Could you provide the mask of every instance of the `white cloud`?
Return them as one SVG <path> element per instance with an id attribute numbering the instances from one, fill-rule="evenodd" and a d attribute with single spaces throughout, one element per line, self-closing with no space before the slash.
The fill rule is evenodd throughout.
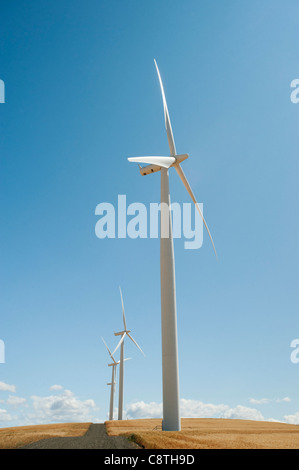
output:
<path id="1" fill-rule="evenodd" d="M 288 397 L 285 397 L 281 399 L 272 399 L 266 398 L 258 399 L 250 398 L 249 401 L 250 403 L 255 404 L 266 404 L 272 402 L 280 403 L 281 402 L 289 402 L 292 400 Z"/>
<path id="2" fill-rule="evenodd" d="M 272 418 L 268 418 L 267 421 L 270 422 L 274 422 L 283 423 L 284 421 Z"/>
<path id="3" fill-rule="evenodd" d="M 34 423 L 44 424 L 54 422 L 73 422 L 92 421 L 90 413 L 95 407 L 95 402 L 91 399 L 83 401 L 76 398 L 71 390 L 64 390 L 60 395 L 52 395 L 44 397 L 36 396 L 35 395 L 31 397 L 32 401 L 33 412 L 27 417 Z"/>
<path id="4" fill-rule="evenodd" d="M 81 400 L 76 397 L 72 391 L 65 389 L 60 385 L 55 384 L 49 388 L 55 391 L 55 394 L 50 394 L 47 396 L 41 396 L 33 395 L 27 400 L 26 398 L 10 395 L 5 399 L 1 399 L 1 404 L 6 405 L 0 408 L 0 427 L 5 426 L 5 421 L 13 421 L 14 426 L 20 425 L 43 424 L 61 422 L 97 422 L 97 417 L 92 416 L 97 409 L 93 399 Z M 0 381 L 0 391 L 16 392 L 16 387 Z M 6 407 L 10 407 L 15 410 L 18 409 L 18 413 L 11 417 L 9 408 L 3 409 Z"/>
<path id="5" fill-rule="evenodd" d="M 3 382 L 0 382 L 0 391 L 5 391 L 16 392 L 16 388 L 15 385 L 10 385 Z"/>
<path id="6" fill-rule="evenodd" d="M 270 400 L 268 398 L 256 399 L 252 398 L 248 400 L 250 401 L 249 402 L 253 404 L 264 404 L 269 403 Z"/>
<path id="7" fill-rule="evenodd" d="M 6 401 L 6 404 L 10 405 L 14 407 L 16 407 L 25 404 L 27 400 L 26 399 L 21 397 L 13 396 L 10 395 Z"/>
<path id="8" fill-rule="evenodd" d="M 21 397 L 11 396 L 1 402 L 14 408 L 18 408 L 18 417 L 13 418 L 23 421 L 19 424 L 43 424 L 59 422 L 97 422 L 97 418 L 94 416 L 96 408 L 95 402 L 91 399 L 85 400 L 81 400 L 75 396 L 72 391 L 65 389 L 60 385 L 55 384 L 50 387 L 55 393 L 44 396 L 33 395 L 29 401 Z M 234 407 L 224 404 L 205 403 L 201 401 L 181 398 L 180 403 L 181 417 L 185 418 L 189 417 L 194 418 L 217 418 L 232 419 L 265 420 L 261 412 L 253 407 L 248 407 L 240 405 Z M 162 403 L 138 401 L 130 404 L 127 408 L 124 414 L 124 419 L 162 418 Z M 280 399 L 270 399 L 266 398 L 258 399 L 251 398 L 249 403 L 257 405 L 272 402 L 290 402 L 290 397 L 285 397 Z M 289 423 L 299 424 L 299 412 L 292 415 L 285 416 L 285 421 Z M 8 411 L 0 408 L 0 421 L 4 422 L 12 419 Z M 0 382 L 0 390 L 15 392 L 17 387 Z M 115 415 L 117 417 L 117 409 Z"/>
<path id="9" fill-rule="evenodd" d="M 285 397 L 281 399 L 278 399 L 275 401 L 280 402 L 291 402 L 291 399 L 289 397 Z"/>
<path id="10" fill-rule="evenodd" d="M 299 412 L 294 413 L 296 414 L 284 416 L 285 421 L 289 424 L 294 424 L 298 425 L 299 423 Z"/>
<path id="11" fill-rule="evenodd" d="M 53 385 L 48 389 L 53 390 L 63 390 L 63 386 L 56 384 Z"/>
<path id="12" fill-rule="evenodd" d="M 216 405 L 208 403 L 208 404 L 204 403 L 200 401 L 187 399 L 180 399 L 181 415 L 183 417 L 200 417 L 205 418 L 210 417 L 221 416 L 225 411 L 230 408 L 226 405 L 222 404 Z"/>
<path id="13" fill-rule="evenodd" d="M 162 415 L 162 404 L 160 403 L 161 404 L 154 402 L 146 403 L 142 401 L 134 403 L 133 403 L 127 408 L 126 413 L 126 417 L 130 419 L 153 418 L 160 418 Z"/>
<path id="14" fill-rule="evenodd" d="M 10 415 L 7 411 L 8 410 L 2 409 L 0 409 L 0 422 L 3 421 L 11 421 L 11 419 L 12 419 Z"/>
<path id="15" fill-rule="evenodd" d="M 231 408 L 225 411 L 222 417 L 222 418 L 231 419 L 243 419 L 250 420 L 263 421 L 264 419 L 263 415 L 257 410 L 253 408 L 249 408 L 241 405 L 239 405 L 234 408 Z"/>
<path id="16" fill-rule="evenodd" d="M 6 409 L 0 409 L 0 416 L 1 428 L 6 421 L 13 421 L 13 426 L 22 425 L 44 424 L 60 422 L 96 422 L 96 419 L 92 416 L 96 409 L 95 401 L 91 399 L 81 400 L 76 397 L 72 391 L 68 390 L 63 390 L 54 395 L 42 396 L 33 395 L 28 401 L 24 398 L 10 395 L 7 399 L 3 401 L 6 405 L 18 410 L 18 414 L 12 417 Z"/>
<path id="17" fill-rule="evenodd" d="M 235 419 L 265 420 L 262 415 L 257 409 L 250 408 L 239 405 L 235 408 L 231 408 L 227 405 L 219 404 L 204 403 L 196 400 L 180 399 L 180 405 L 181 417 L 185 418 L 187 417 L 196 418 L 220 418 Z M 126 417 L 131 419 L 162 418 L 162 404 L 154 402 L 148 403 L 141 401 L 140 402 L 136 402 L 129 405 L 126 411 Z"/>

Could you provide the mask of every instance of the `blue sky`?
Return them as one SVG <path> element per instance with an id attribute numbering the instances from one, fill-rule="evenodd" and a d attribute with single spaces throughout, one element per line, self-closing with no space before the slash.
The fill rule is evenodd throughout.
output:
<path id="1" fill-rule="evenodd" d="M 290 342 L 299 336 L 298 252 L 298 184 L 299 106 L 290 101 L 292 79 L 299 78 L 298 3 L 294 1 L 169 1 L 37 1 L 13 3 L 7 0 L 1 3 L 0 30 L 0 78 L 5 82 L 5 103 L 0 105 L 0 248 L 0 338 L 5 342 L 5 363 L 0 365 L 0 427 L 61 420 L 84 420 L 101 421 L 107 418 L 109 402 L 107 355 L 101 335 L 112 349 L 117 342 L 112 332 L 121 329 L 120 284 L 123 292 L 128 325 L 147 356 L 143 357 L 133 344 L 126 343 L 126 355 L 132 357 L 125 369 L 125 408 L 128 417 L 159 414 L 162 393 L 161 368 L 159 239 L 100 239 L 95 236 L 96 206 L 103 201 L 116 205 L 118 195 L 125 194 L 128 202 L 159 202 L 160 174 L 141 177 L 137 168 L 126 160 L 128 156 L 168 154 L 160 90 L 153 59 L 156 58 L 162 75 L 178 154 L 188 152 L 190 157 L 182 167 L 203 210 L 218 252 L 218 262 L 205 233 L 202 249 L 185 251 L 182 240 L 175 240 L 180 384 L 183 414 L 272 419 L 299 423 L 299 365 L 290 361 Z M 182 203 L 190 200 L 175 172 L 170 173 L 171 200 Z"/>

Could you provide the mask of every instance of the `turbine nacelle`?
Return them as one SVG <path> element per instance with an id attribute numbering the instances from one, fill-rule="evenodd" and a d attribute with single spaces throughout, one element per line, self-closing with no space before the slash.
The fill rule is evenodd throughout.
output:
<path id="1" fill-rule="evenodd" d="M 111 366 L 116 366 L 121 363 L 119 362 L 121 361 L 119 361 L 112 363 L 108 364 L 109 368 Z M 132 358 L 127 358 L 125 359 L 123 360 L 125 361 L 129 360 Z"/>
<path id="2" fill-rule="evenodd" d="M 123 330 L 125 331 L 118 332 L 114 332 L 115 337 L 116 336 L 119 336 L 125 334 L 126 332 L 126 334 L 131 332 L 131 330 Z"/>
<path id="3" fill-rule="evenodd" d="M 110 367 L 111 366 L 116 366 L 121 362 L 119 361 L 112 363 L 109 364 L 108 362 L 108 366 Z"/>
<path id="4" fill-rule="evenodd" d="M 180 163 L 189 157 L 189 155 L 187 154 L 179 154 L 181 155 L 177 155 L 169 157 L 148 157 L 148 158 L 152 160 L 152 159 L 157 158 L 157 163 L 153 163 L 146 166 L 142 167 L 139 165 L 141 175 L 148 175 L 156 172 L 161 171 L 161 165 L 159 165 L 158 159 L 160 158 L 164 158 L 171 159 L 171 161 L 169 161 L 170 165 L 168 168 Z M 141 160 L 137 157 L 133 157 L 128 159 L 129 161 L 134 162 L 142 162 L 146 163 L 145 159 L 147 159 L 147 157 L 141 157 L 143 159 Z M 173 157 L 176 160 L 172 161 Z"/>

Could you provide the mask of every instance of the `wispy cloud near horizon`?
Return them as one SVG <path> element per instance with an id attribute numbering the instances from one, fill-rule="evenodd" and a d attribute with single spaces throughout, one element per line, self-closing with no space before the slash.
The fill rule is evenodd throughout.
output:
<path id="1" fill-rule="evenodd" d="M 247 419 L 260 421 L 265 420 L 262 414 L 258 410 L 240 405 L 233 408 L 224 404 L 218 404 L 206 403 L 196 400 L 186 399 L 182 398 L 180 401 L 181 415 L 182 418 L 212 418 L 235 419 Z M 158 403 L 154 402 L 146 403 L 142 401 L 131 403 L 127 408 L 126 413 L 126 419 L 139 419 L 162 418 L 162 403 Z"/>
<path id="2" fill-rule="evenodd" d="M 286 397 L 279 399 L 262 398 L 260 399 L 250 398 L 249 401 L 252 404 L 258 405 L 261 404 L 275 403 L 286 402 L 291 402 L 291 400 L 290 398 L 286 396 Z"/>

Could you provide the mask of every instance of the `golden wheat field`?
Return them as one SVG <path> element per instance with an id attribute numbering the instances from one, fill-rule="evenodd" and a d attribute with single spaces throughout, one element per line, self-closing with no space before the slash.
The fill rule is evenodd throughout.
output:
<path id="1" fill-rule="evenodd" d="M 183 418 L 180 432 L 161 432 L 161 426 L 162 422 L 161 419 L 155 419 L 112 421 L 106 421 L 106 427 L 108 435 L 124 435 L 129 436 L 138 444 L 147 449 L 299 449 L 299 426 L 295 425 L 274 422 L 227 419 Z"/>
<path id="2" fill-rule="evenodd" d="M 182 418 L 182 428 L 180 432 L 161 432 L 162 419 L 146 419 L 115 421 L 105 421 L 107 433 L 112 436 L 123 435 L 129 437 L 142 447 L 146 449 L 299 449 L 299 426 L 275 422 L 228 419 Z M 61 423 L 57 424 L 24 426 L 0 429 L 0 449 L 11 449 L 21 447 L 32 442 L 53 437 L 74 437 L 84 435 L 88 429 L 91 423 Z"/>
<path id="3" fill-rule="evenodd" d="M 39 440 L 55 437 L 76 437 L 85 434 L 91 423 L 60 423 L 58 424 L 36 425 L 5 428 L 0 428 L 0 449 L 14 449 Z"/>

